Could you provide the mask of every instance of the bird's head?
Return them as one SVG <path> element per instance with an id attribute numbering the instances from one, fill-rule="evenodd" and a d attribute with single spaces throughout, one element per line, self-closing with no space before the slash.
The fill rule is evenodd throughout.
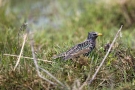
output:
<path id="1" fill-rule="evenodd" d="M 93 32 L 89 32 L 88 35 L 87 39 L 91 39 L 95 40 L 97 37 L 103 35 L 101 33 Z"/>

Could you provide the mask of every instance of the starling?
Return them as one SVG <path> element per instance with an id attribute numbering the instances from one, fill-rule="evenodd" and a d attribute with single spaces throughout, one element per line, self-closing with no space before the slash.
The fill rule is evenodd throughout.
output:
<path id="1" fill-rule="evenodd" d="M 96 43 L 96 39 L 97 37 L 103 35 L 101 33 L 91 32 L 89 32 L 87 38 L 84 42 L 81 43 L 76 45 L 67 51 L 58 55 L 53 57 L 53 59 L 59 58 L 63 58 L 65 60 L 72 59 L 81 55 L 82 54 L 86 56 L 88 56 L 90 53 L 95 47 Z"/>

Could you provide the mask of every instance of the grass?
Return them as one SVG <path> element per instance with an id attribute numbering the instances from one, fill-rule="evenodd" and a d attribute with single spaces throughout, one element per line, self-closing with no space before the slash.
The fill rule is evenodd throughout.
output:
<path id="1" fill-rule="evenodd" d="M 63 3 L 63 7 L 67 13 L 72 11 L 71 15 L 65 15 L 62 10 L 59 13 L 62 19 L 65 18 L 62 26 L 56 29 L 52 27 L 46 28 L 39 30 L 33 31 L 34 41 L 34 46 L 36 53 L 37 58 L 48 60 L 55 62 L 56 63 L 47 63 L 42 61 L 38 61 L 39 66 L 40 66 L 47 70 L 51 73 L 59 80 L 65 84 L 69 85 L 71 89 L 75 88 L 76 84 L 75 82 L 82 84 L 85 80 L 90 70 L 92 76 L 106 53 L 104 50 L 104 46 L 108 43 L 112 42 L 113 39 L 120 25 L 124 23 L 124 27 L 122 31 L 122 37 L 118 38 L 112 50 L 93 83 L 89 86 L 85 86 L 83 90 L 90 90 L 88 89 L 97 90 L 111 90 L 109 89 L 116 90 L 131 90 L 135 89 L 135 75 L 134 71 L 135 67 L 134 68 L 135 61 L 134 63 L 135 57 L 134 37 L 135 31 L 134 26 L 126 23 L 126 20 L 122 13 L 122 9 L 117 5 L 108 8 L 104 7 L 106 5 L 92 2 L 92 4 L 85 2 L 80 2 L 75 0 L 72 4 L 70 0 L 67 4 L 71 4 L 73 10 L 70 9 L 71 7 L 67 8 L 66 3 L 62 1 L 59 3 Z M 15 72 L 13 69 L 16 63 L 17 59 L 16 57 L 12 57 L 3 55 L 4 54 L 12 54 L 19 55 L 21 47 L 22 41 L 22 36 L 24 32 L 18 31 L 20 26 L 21 26 L 22 22 L 27 16 L 30 12 L 25 12 L 25 8 L 23 11 L 25 16 L 21 15 L 22 18 L 16 16 L 19 16 L 19 11 L 14 13 L 12 2 L 9 2 L 3 6 L 0 11 L 0 26 L 0 52 L 1 50 L 0 59 L 0 89 L 5 90 L 5 89 L 18 90 L 18 89 L 25 90 L 33 89 L 34 90 L 48 89 L 57 90 L 62 89 L 58 86 L 52 85 L 38 77 L 32 60 L 28 59 L 21 58 L 21 61 Z M 85 40 L 87 36 L 87 33 L 93 31 L 102 32 L 103 36 L 102 37 L 98 37 L 97 42 L 96 49 L 90 54 L 88 58 L 84 57 L 81 57 L 78 59 L 64 61 L 60 59 L 52 60 L 51 57 L 64 51 L 65 51 L 74 45 L 81 42 Z M 32 57 L 31 48 L 29 44 L 29 40 L 28 39 L 24 47 L 23 56 Z M 45 74 L 42 74 L 47 78 L 55 82 L 55 81 Z M 18 32 L 20 33 L 20 38 L 18 42 Z M 7 14 L 7 10 L 10 8 L 11 11 Z M 30 7 L 29 6 L 24 8 Z"/>

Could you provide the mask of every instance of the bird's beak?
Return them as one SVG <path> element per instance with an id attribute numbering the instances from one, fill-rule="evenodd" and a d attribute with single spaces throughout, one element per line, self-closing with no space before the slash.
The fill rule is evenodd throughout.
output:
<path id="1" fill-rule="evenodd" d="M 102 33 L 99 33 L 96 35 L 101 36 L 102 36 Z"/>

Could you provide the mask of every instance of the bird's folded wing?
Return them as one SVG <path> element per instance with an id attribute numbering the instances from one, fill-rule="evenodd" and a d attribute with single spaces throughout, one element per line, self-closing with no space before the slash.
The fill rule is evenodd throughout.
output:
<path id="1" fill-rule="evenodd" d="M 82 54 L 88 53 L 90 50 L 90 48 L 87 48 L 83 49 L 79 51 L 68 55 L 63 58 L 66 60 L 80 56 Z"/>
<path id="2" fill-rule="evenodd" d="M 83 54 L 87 53 L 91 51 L 91 46 L 90 41 L 86 40 L 88 41 L 84 41 L 84 42 L 77 45 L 73 47 L 69 50 L 67 51 L 64 58 L 65 60 L 69 59 L 80 56 L 82 54 Z"/>
<path id="3" fill-rule="evenodd" d="M 86 52 L 88 48 L 92 46 L 90 46 L 90 41 L 87 40 L 79 44 L 77 44 L 77 45 L 73 47 L 65 53 L 68 54 L 66 55 L 75 53 L 79 52 L 84 49 L 84 52 L 86 48 Z"/>
<path id="4" fill-rule="evenodd" d="M 76 57 L 77 56 L 78 56 L 82 54 L 88 53 L 90 50 L 90 48 L 87 48 L 83 49 L 78 52 L 71 54 L 71 55 Z"/>

